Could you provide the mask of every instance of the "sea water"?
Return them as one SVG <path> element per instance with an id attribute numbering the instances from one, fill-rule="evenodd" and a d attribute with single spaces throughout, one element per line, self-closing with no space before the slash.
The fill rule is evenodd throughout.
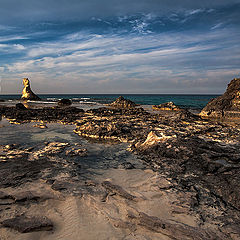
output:
<path id="1" fill-rule="evenodd" d="M 178 106 L 183 108 L 201 110 L 211 99 L 215 98 L 220 95 L 200 95 L 166 94 L 108 94 L 55 94 L 41 95 L 38 96 L 42 99 L 42 103 L 48 104 L 54 103 L 63 98 L 71 99 L 74 103 L 95 105 L 93 104 L 107 104 L 113 102 L 117 97 L 122 96 L 127 99 L 131 100 L 138 104 L 143 105 L 156 105 L 167 102 L 174 102 Z M 20 95 L 0 95 L 0 99 L 2 99 L 9 103 L 15 101 L 21 97 Z"/>

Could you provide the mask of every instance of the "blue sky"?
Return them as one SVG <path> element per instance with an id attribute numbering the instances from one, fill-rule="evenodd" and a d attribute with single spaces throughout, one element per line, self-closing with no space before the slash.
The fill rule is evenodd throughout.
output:
<path id="1" fill-rule="evenodd" d="M 227 84 L 233 77 L 240 77 L 240 0 L 217 0 L 209 2 L 204 0 L 198 3 L 188 0 L 177 1 L 153 0 L 112 1 L 106 0 L 99 1 L 71 0 L 42 0 L 41 2 L 33 0 L 0 0 L 0 68 L 1 94 L 20 93 L 22 89 L 21 78 L 26 77 L 30 78 L 34 90 L 38 93 L 180 93 L 199 93 L 203 94 L 224 92 Z"/>

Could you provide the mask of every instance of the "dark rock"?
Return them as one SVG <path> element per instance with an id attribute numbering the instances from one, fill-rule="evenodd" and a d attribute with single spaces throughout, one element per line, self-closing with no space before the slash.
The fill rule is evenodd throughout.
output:
<path id="1" fill-rule="evenodd" d="M 53 229 L 53 225 L 52 221 L 45 217 L 37 216 L 39 217 L 34 216 L 30 217 L 28 217 L 24 215 L 19 215 L 21 216 L 17 216 L 14 218 L 7 219 L 3 221 L 2 222 L 2 226 L 4 227 L 13 229 L 21 233 L 25 233 L 39 231 L 50 231 Z"/>
<path id="2" fill-rule="evenodd" d="M 61 106 L 68 106 L 72 104 L 72 101 L 69 99 L 62 99 L 58 101 L 58 105 Z"/>
<path id="3" fill-rule="evenodd" d="M 201 117 L 208 118 L 216 118 L 235 119 L 239 119 L 240 117 L 240 78 L 235 78 L 229 83 L 226 91 L 223 95 L 216 98 L 210 101 L 202 110 L 200 114 Z"/>
<path id="4" fill-rule="evenodd" d="M 21 104 L 21 107 L 17 108 L 11 107 L 0 107 L 0 115 L 2 115 L 10 119 L 16 119 L 17 122 L 21 122 L 34 120 L 45 121 L 49 122 L 52 121 L 62 121 L 67 123 L 71 123 L 80 118 L 84 110 L 73 107 L 63 107 L 65 108 L 57 107 L 46 107 L 39 109 L 27 109 L 27 112 L 25 107 L 23 108 Z"/>
<path id="5" fill-rule="evenodd" d="M 54 181 L 54 183 L 52 185 L 52 189 L 57 191 L 61 191 L 65 190 L 69 188 L 71 184 L 67 182 L 58 181 Z"/>
<path id="6" fill-rule="evenodd" d="M 5 102 L 5 100 L 4 99 L 0 99 L 0 102 Z"/>
<path id="7" fill-rule="evenodd" d="M 130 100 L 123 98 L 125 97 L 120 96 L 120 97 L 116 99 L 113 103 L 109 104 L 109 106 L 120 108 L 133 108 L 137 106 L 137 104 L 136 104 Z"/>
<path id="8" fill-rule="evenodd" d="M 42 170 L 53 166 L 53 163 L 52 163 L 46 159 L 41 159 L 41 161 L 31 161 L 27 160 L 27 154 L 24 155 L 26 156 L 22 156 L 22 154 L 19 158 L 18 156 L 14 157 L 14 155 L 11 156 L 11 160 L 9 161 L 4 162 L 0 161 L 0 187 L 15 187 L 27 182 L 38 179 L 40 175 Z"/>
<path id="9" fill-rule="evenodd" d="M 17 103 L 16 105 L 16 109 L 19 110 L 26 110 L 27 108 L 21 103 Z"/>
<path id="10" fill-rule="evenodd" d="M 128 162 L 126 162 L 122 163 L 119 167 L 119 168 L 124 169 L 135 169 L 135 167 L 132 163 Z"/>
<path id="11" fill-rule="evenodd" d="M 131 213 L 128 214 L 128 217 L 130 220 L 132 222 L 151 231 L 158 232 L 170 237 L 172 239 L 191 239 L 198 240 L 207 239 L 218 240 L 229 239 L 227 235 L 223 234 L 217 234 L 214 232 L 210 230 L 206 229 L 202 229 L 195 227 L 189 226 L 184 224 L 172 223 L 166 221 L 156 217 L 152 216 L 150 216 L 142 212 L 141 212 L 136 215 Z"/>
<path id="12" fill-rule="evenodd" d="M 199 120 L 200 118 L 199 116 L 192 113 L 186 109 L 180 109 L 175 115 L 174 117 L 177 119 L 186 121 L 187 120 Z"/>
<path id="13" fill-rule="evenodd" d="M 136 197 L 132 195 L 127 192 L 121 187 L 117 185 L 113 184 L 112 183 L 108 181 L 104 181 L 103 183 L 102 181 L 102 185 L 109 193 L 113 193 L 119 195 L 119 196 L 128 200 L 135 200 L 136 198 Z"/>

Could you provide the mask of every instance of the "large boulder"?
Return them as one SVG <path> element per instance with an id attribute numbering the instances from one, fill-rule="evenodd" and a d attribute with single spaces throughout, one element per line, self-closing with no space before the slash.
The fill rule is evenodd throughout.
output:
<path id="1" fill-rule="evenodd" d="M 113 103 L 109 104 L 109 106 L 120 108 L 133 108 L 137 106 L 137 104 L 136 104 L 130 100 L 124 98 L 124 97 L 121 96 L 117 98 Z"/>
<path id="2" fill-rule="evenodd" d="M 61 106 L 70 106 L 72 103 L 73 102 L 69 99 L 62 99 L 58 101 L 58 105 Z"/>
<path id="3" fill-rule="evenodd" d="M 232 119 L 236 119 L 240 118 L 240 78 L 235 78 L 229 83 L 226 91 L 223 95 L 216 98 L 210 101 L 202 110 L 200 114 L 201 117 L 208 118 L 217 118 Z"/>
<path id="4" fill-rule="evenodd" d="M 24 78 L 23 81 L 24 89 L 23 87 L 22 95 L 21 99 L 24 100 L 35 100 L 33 101 L 41 100 L 37 95 L 33 93 L 30 86 L 30 82 L 28 78 Z"/>
<path id="5" fill-rule="evenodd" d="M 27 108 L 23 105 L 25 104 L 19 103 L 16 104 L 16 109 L 19 110 L 26 110 Z"/>

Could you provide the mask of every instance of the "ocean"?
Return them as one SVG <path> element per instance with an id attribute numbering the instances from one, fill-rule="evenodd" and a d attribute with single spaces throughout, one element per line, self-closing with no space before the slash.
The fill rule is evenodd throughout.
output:
<path id="1" fill-rule="evenodd" d="M 157 105 L 163 103 L 172 101 L 178 106 L 184 108 L 196 110 L 201 110 L 210 100 L 219 96 L 220 95 L 200 95 L 166 94 L 108 94 L 55 94 L 41 95 L 37 95 L 42 99 L 42 103 L 51 104 L 63 98 L 67 98 L 72 100 L 76 104 L 91 104 L 95 105 L 102 104 L 107 104 L 113 102 L 117 97 L 122 96 L 127 99 L 131 100 L 138 104 L 143 105 Z M 21 95 L 0 95 L 0 99 L 2 99 L 8 102 L 14 102 L 19 99 L 20 99 Z"/>

